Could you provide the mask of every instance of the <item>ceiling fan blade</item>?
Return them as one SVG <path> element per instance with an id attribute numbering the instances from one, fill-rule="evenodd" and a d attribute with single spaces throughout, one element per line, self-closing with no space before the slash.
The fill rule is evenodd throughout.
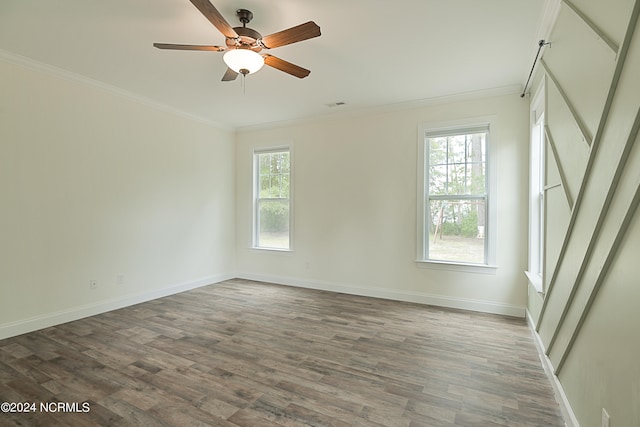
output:
<path id="1" fill-rule="evenodd" d="M 265 54 L 264 56 L 265 64 L 284 72 L 299 78 L 303 78 L 308 76 L 311 71 L 276 57 L 271 55 Z"/>
<path id="2" fill-rule="evenodd" d="M 261 38 L 261 43 L 263 47 L 270 49 L 294 43 L 316 37 L 321 35 L 320 27 L 313 21 L 308 22 L 267 36 Z"/>
<path id="3" fill-rule="evenodd" d="M 193 45 L 175 44 L 157 43 L 153 43 L 153 46 L 160 49 L 181 50 L 185 50 L 208 51 L 214 51 L 221 52 L 227 49 L 221 46 L 199 45 Z"/>
<path id="4" fill-rule="evenodd" d="M 236 79 L 238 75 L 238 73 L 229 68 L 228 68 L 224 75 L 222 79 L 222 81 L 232 81 Z"/>
<path id="5" fill-rule="evenodd" d="M 228 22 L 224 18 L 217 9 L 213 6 L 209 0 L 190 0 L 193 5 L 227 38 L 238 38 L 238 35 Z"/>

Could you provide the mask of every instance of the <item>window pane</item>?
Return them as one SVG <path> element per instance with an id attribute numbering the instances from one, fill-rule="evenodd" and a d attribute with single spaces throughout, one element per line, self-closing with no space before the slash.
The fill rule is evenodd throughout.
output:
<path id="1" fill-rule="evenodd" d="M 281 188 L 281 193 L 280 197 L 289 197 L 290 191 L 290 177 L 289 173 L 287 173 L 282 175 Z"/>
<path id="2" fill-rule="evenodd" d="M 269 197 L 273 198 L 277 198 L 281 197 L 280 194 L 280 175 L 276 174 L 272 174 L 270 178 L 270 190 Z"/>
<path id="3" fill-rule="evenodd" d="M 281 199 L 277 200 L 258 200 L 259 216 L 259 224 L 257 236 L 257 245 L 260 247 L 283 249 L 289 249 L 289 199 Z"/>
<path id="4" fill-rule="evenodd" d="M 435 138 L 429 138 L 429 164 L 433 166 L 438 165 L 447 164 L 447 137 L 437 137 Z"/>
<path id="5" fill-rule="evenodd" d="M 466 135 L 458 135 L 456 136 L 448 137 L 448 152 L 449 154 L 448 163 L 453 164 L 464 164 L 466 157 Z"/>
<path id="6" fill-rule="evenodd" d="M 477 133 L 468 135 L 467 155 L 468 173 L 468 183 L 467 194 L 486 194 L 486 186 L 485 169 L 486 161 L 485 157 L 486 133 Z"/>
<path id="7" fill-rule="evenodd" d="M 439 165 L 437 166 L 431 166 L 429 169 L 429 195 L 445 195 L 447 187 L 447 165 Z"/>
<path id="8" fill-rule="evenodd" d="M 290 157 L 288 152 L 282 153 L 268 153 L 258 154 L 259 162 L 259 186 L 260 184 L 259 195 L 260 198 L 289 198 L 289 177 L 290 165 L 289 161 Z"/>
<path id="9" fill-rule="evenodd" d="M 260 192 L 259 197 L 269 197 L 269 193 L 270 185 L 269 175 L 268 174 L 266 175 L 261 175 L 260 178 Z"/>
<path id="10" fill-rule="evenodd" d="M 465 187 L 466 178 L 465 171 L 465 164 L 450 164 L 448 170 L 448 179 L 447 194 L 454 195 L 466 194 Z"/>
<path id="11" fill-rule="evenodd" d="M 268 175 L 270 171 L 270 158 L 269 154 L 261 154 L 258 156 L 259 160 L 259 171 L 260 175 Z"/>
<path id="12" fill-rule="evenodd" d="M 485 219 L 486 199 L 476 200 L 429 200 L 429 229 L 428 258 L 433 260 L 475 263 L 485 263 Z"/>
<path id="13" fill-rule="evenodd" d="M 485 155 L 486 133 L 477 133 L 468 135 L 467 152 L 468 161 L 479 162 L 485 162 Z"/>
<path id="14" fill-rule="evenodd" d="M 280 154 L 280 172 L 283 173 L 287 173 L 287 175 L 290 171 L 290 153 L 288 152 L 284 152 Z"/>
<path id="15" fill-rule="evenodd" d="M 485 174 L 485 163 L 471 163 L 467 165 L 466 174 L 466 183 L 465 194 L 481 195 L 485 194 L 485 187 L 486 183 Z"/>
<path id="16" fill-rule="evenodd" d="M 486 158 L 485 153 L 487 132 L 481 132 L 455 135 L 430 137 L 427 138 L 429 153 L 428 157 L 429 173 L 429 195 L 486 195 L 486 183 L 485 172 Z"/>

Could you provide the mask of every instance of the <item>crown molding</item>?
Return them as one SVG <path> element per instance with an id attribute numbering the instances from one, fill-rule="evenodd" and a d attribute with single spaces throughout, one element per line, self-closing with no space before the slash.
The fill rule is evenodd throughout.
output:
<path id="1" fill-rule="evenodd" d="M 373 114 L 415 109 L 444 104 L 506 95 L 517 94 L 522 90 L 522 85 L 513 85 L 445 95 L 403 102 L 346 110 L 320 115 L 313 115 L 306 117 L 246 126 L 231 126 L 189 113 L 123 89 L 67 70 L 7 51 L 0 49 L 0 60 L 60 78 L 98 89 L 133 101 L 158 110 L 211 126 L 220 130 L 239 133 L 271 129 L 308 123 L 322 122 L 354 117 L 360 117 Z"/>
<path id="2" fill-rule="evenodd" d="M 361 117 L 374 114 L 385 113 L 422 108 L 432 106 L 494 97 L 508 95 L 519 94 L 522 90 L 522 85 L 513 85 L 467 92 L 446 95 L 396 103 L 388 104 L 384 104 L 372 107 L 366 107 L 340 111 L 322 115 L 313 115 L 308 117 L 246 126 L 240 126 L 235 129 L 237 133 L 249 132 L 279 128 L 289 126 L 330 121 L 349 118 Z"/>
<path id="3" fill-rule="evenodd" d="M 0 61 L 20 66 L 62 79 L 70 81 L 101 90 L 114 95 L 122 97 L 157 110 L 191 120 L 226 131 L 235 131 L 233 127 L 196 115 L 192 114 L 118 87 L 48 64 L 11 52 L 0 49 Z"/>

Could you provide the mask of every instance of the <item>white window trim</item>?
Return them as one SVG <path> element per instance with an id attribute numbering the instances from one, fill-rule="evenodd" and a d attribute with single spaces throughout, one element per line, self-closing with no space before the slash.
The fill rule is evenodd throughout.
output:
<path id="1" fill-rule="evenodd" d="M 546 141 L 544 133 L 546 102 L 546 84 L 544 79 L 531 101 L 530 114 L 531 119 L 530 129 L 529 194 L 529 234 L 528 257 L 528 270 L 524 272 L 532 286 L 540 293 L 544 293 L 544 240 L 545 220 L 543 212 L 539 210 L 537 200 L 540 192 L 543 192 L 542 206 L 544 210 L 545 182 L 545 148 Z M 534 131 L 537 126 L 540 133 L 541 146 L 537 146 L 533 143 Z M 541 216 L 540 221 L 535 220 L 537 216 Z M 535 183 L 536 178 L 541 184 Z"/>
<path id="2" fill-rule="evenodd" d="M 252 205 L 252 226 L 251 224 L 252 234 L 251 249 L 260 252 L 264 251 L 271 253 L 289 253 L 293 252 L 294 214 L 294 164 L 295 166 L 293 144 L 286 144 L 273 146 L 255 147 L 252 151 L 252 196 L 251 207 Z M 290 166 L 289 201 L 289 245 L 288 249 L 278 248 L 262 247 L 257 245 L 258 239 L 258 222 L 257 201 L 259 190 L 259 175 L 256 154 L 285 151 L 289 151 Z"/>
<path id="3" fill-rule="evenodd" d="M 485 274 L 494 274 L 498 267 L 496 257 L 497 223 L 497 205 L 496 201 L 497 187 L 497 168 L 496 143 L 499 137 L 496 116 L 484 116 L 478 117 L 440 122 L 425 123 L 418 125 L 417 186 L 417 245 L 416 262 L 419 267 Z M 489 129 L 489 140 L 487 146 L 486 161 L 487 181 L 487 200 L 488 220 L 486 234 L 487 243 L 486 264 L 479 264 L 425 259 L 425 217 L 424 200 L 426 188 L 425 136 L 427 132 L 434 132 L 468 128 L 469 127 L 488 125 Z"/>

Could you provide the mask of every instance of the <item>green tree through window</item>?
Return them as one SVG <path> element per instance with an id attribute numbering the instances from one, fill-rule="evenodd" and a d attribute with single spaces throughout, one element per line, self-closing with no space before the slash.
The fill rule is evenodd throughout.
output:
<path id="1" fill-rule="evenodd" d="M 255 151 L 254 156 L 256 186 L 255 191 L 254 218 L 254 245 L 261 248 L 290 249 L 290 190 L 291 170 L 290 153 L 289 149 Z"/>
<path id="2" fill-rule="evenodd" d="M 488 138 L 488 125 L 477 128 L 461 129 L 451 131 L 427 132 L 425 139 L 426 174 L 425 181 L 425 258 L 431 260 L 482 264 L 486 264 L 486 244 L 485 233 L 487 213 L 487 190 L 486 157 Z"/>

